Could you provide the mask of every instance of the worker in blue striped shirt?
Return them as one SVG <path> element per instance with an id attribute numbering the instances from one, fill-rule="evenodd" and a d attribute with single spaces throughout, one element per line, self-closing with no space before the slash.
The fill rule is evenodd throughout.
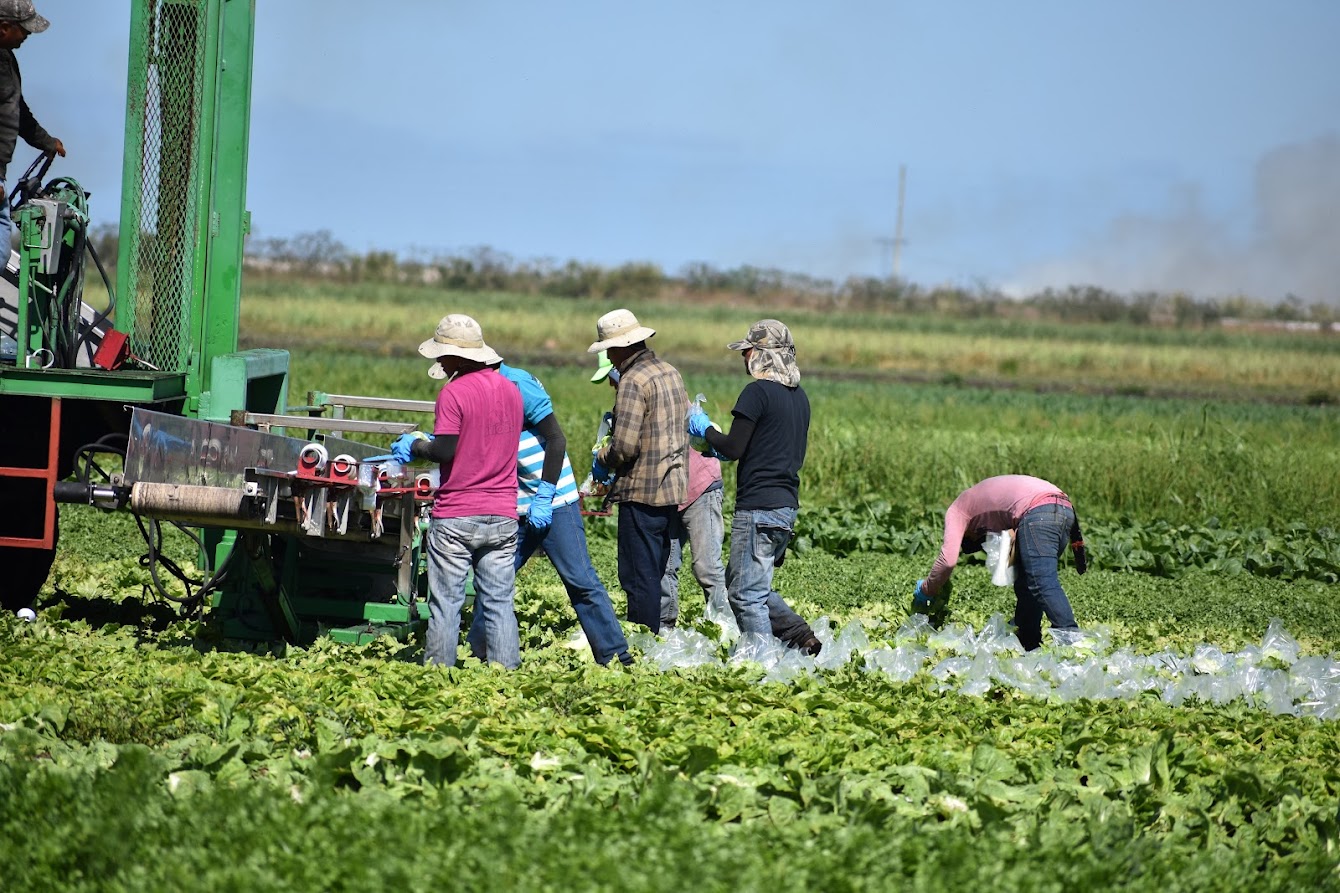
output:
<path id="1" fill-rule="evenodd" d="M 498 372 L 515 384 L 522 394 L 524 419 L 518 450 L 518 512 L 520 520 L 514 564 L 518 571 L 541 545 L 561 578 L 597 662 L 603 665 L 617 657 L 623 664 L 632 664 L 627 642 L 608 595 L 591 562 L 581 514 L 579 493 L 566 450 L 566 438 L 553 411 L 552 400 L 538 379 L 526 371 L 502 363 Z M 481 656 L 482 628 L 477 607 L 469 638 L 474 653 Z"/>

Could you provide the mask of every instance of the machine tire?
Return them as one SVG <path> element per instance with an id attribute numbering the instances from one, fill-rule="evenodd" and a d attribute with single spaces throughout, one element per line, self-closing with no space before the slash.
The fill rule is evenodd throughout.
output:
<path id="1" fill-rule="evenodd" d="M 32 605 L 47 579 L 56 553 L 56 549 L 37 549 L 10 547 L 0 547 L 0 567 L 5 569 L 5 580 L 0 586 L 0 605 L 5 611 L 13 612 Z M 58 522 L 55 536 L 59 536 Z"/>

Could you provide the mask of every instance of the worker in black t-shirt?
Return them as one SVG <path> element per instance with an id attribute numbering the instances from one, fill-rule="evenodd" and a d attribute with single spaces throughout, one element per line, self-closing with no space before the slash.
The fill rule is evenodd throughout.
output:
<path id="1" fill-rule="evenodd" d="M 741 648 L 755 647 L 775 632 L 779 606 L 792 617 L 792 629 L 804 627 L 805 635 L 797 640 L 777 633 L 791 645 L 816 655 L 822 645 L 802 618 L 789 608 L 772 587 L 773 572 L 782 563 L 798 512 L 799 471 L 805 459 L 811 406 L 800 382 L 793 338 L 788 328 L 776 319 L 764 319 L 752 325 L 745 339 L 731 343 L 727 348 L 741 351 L 752 380 L 740 394 L 732 411 L 733 421 L 728 434 L 714 429 L 705 411 L 690 412 L 688 423 L 690 436 L 703 438 L 719 458 L 738 460 L 736 497 L 727 574 L 728 598 L 741 632 Z"/>

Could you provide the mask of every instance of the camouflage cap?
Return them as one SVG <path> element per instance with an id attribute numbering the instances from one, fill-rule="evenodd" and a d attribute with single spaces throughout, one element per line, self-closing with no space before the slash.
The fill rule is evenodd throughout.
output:
<path id="1" fill-rule="evenodd" d="M 49 21 L 37 13 L 31 0 L 0 0 L 0 21 L 11 21 L 16 22 L 30 34 L 44 32 L 50 25 Z"/>
<path id="2" fill-rule="evenodd" d="M 787 326 L 775 319 L 763 319 L 752 325 L 745 339 L 728 344 L 730 350 L 751 351 L 747 356 L 747 370 L 755 378 L 775 381 L 789 387 L 796 387 L 802 377 L 796 361 L 796 350 L 791 333 Z"/>
<path id="3" fill-rule="evenodd" d="M 794 350 L 795 345 L 788 327 L 777 319 L 763 319 L 753 324 L 745 338 L 726 345 L 731 350 L 743 350 L 753 348 L 772 349 L 770 350 L 790 349 Z"/>

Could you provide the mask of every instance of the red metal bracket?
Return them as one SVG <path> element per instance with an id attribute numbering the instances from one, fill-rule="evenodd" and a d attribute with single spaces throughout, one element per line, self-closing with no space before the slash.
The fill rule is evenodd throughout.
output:
<path id="1" fill-rule="evenodd" d="M 0 545 L 23 548 L 48 549 L 54 548 L 56 508 L 53 497 L 53 492 L 59 461 L 61 398 L 51 398 L 50 424 L 46 466 L 37 468 L 25 467 L 0 467 L 0 478 L 17 478 L 40 479 L 45 481 L 45 494 L 43 536 L 39 538 L 17 537 L 0 537 Z"/>

